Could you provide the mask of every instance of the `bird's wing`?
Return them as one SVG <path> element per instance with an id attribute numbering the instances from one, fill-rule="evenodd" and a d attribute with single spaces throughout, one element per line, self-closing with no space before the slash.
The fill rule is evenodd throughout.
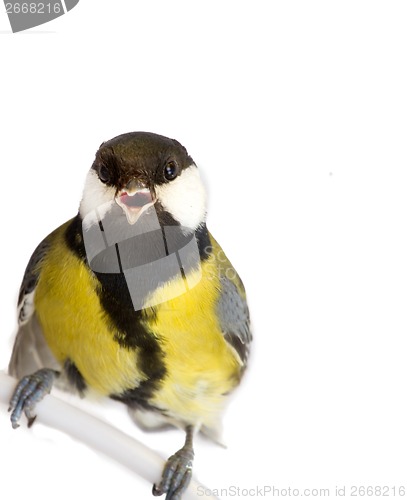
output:
<path id="1" fill-rule="evenodd" d="M 252 335 L 250 327 L 250 318 L 244 286 L 239 276 L 215 239 L 211 235 L 212 250 L 217 263 L 220 277 L 220 294 L 217 306 L 217 310 L 221 328 L 225 339 L 237 353 L 242 365 L 246 365 L 252 339 Z"/>
<path id="2" fill-rule="evenodd" d="M 249 348 L 252 337 L 250 329 L 250 321 L 249 312 L 246 300 L 240 295 L 234 283 L 226 277 L 221 277 L 221 294 L 217 306 L 219 318 L 224 337 L 238 353 L 239 357 L 244 365 L 246 364 L 249 352 Z"/>
<path id="3" fill-rule="evenodd" d="M 19 292 L 18 305 L 18 324 L 20 326 L 28 322 L 34 312 L 34 296 L 40 273 L 41 264 L 48 250 L 50 243 L 50 235 L 37 246 L 28 263 Z"/>
<path id="4" fill-rule="evenodd" d="M 41 328 L 35 313 L 34 295 L 41 269 L 41 265 L 49 247 L 52 233 L 40 243 L 34 252 L 28 263 L 20 289 L 18 303 L 18 330 L 9 365 L 9 373 L 14 376 L 20 378 L 37 370 L 45 367 L 58 369 L 59 365 L 49 349 L 43 336 Z"/>

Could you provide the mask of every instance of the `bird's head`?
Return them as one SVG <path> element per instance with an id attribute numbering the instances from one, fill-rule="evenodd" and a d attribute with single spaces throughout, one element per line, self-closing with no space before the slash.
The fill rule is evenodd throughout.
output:
<path id="1" fill-rule="evenodd" d="M 80 214 L 85 226 L 96 224 L 108 214 L 116 210 L 121 221 L 133 226 L 144 215 L 153 211 L 164 220 L 170 219 L 188 230 L 195 231 L 206 219 L 206 193 L 196 165 L 183 146 L 175 140 L 152 133 L 134 132 L 121 135 L 103 143 L 97 152 L 95 160 L 87 176 L 80 208 Z"/>

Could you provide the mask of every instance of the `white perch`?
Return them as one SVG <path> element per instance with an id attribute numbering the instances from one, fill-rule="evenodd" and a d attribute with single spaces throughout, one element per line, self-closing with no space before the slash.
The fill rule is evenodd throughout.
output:
<path id="1" fill-rule="evenodd" d="M 115 460 L 149 482 L 151 485 L 159 480 L 165 463 L 161 457 L 140 442 L 108 424 L 89 414 L 51 395 L 47 395 L 36 407 L 37 420 L 45 425 L 59 430 L 69 435 Z M 17 383 L 16 379 L 0 372 L 0 405 L 4 405 L 4 412 L 8 406 L 13 391 Z M 198 487 L 202 486 L 193 479 L 183 496 L 183 500 L 195 500 L 203 496 L 198 494 Z M 206 500 L 215 500 L 216 497 L 204 495 Z"/>

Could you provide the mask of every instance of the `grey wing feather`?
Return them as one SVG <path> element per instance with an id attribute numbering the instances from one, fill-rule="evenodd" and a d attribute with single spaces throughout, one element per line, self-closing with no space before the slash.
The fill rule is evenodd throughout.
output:
<path id="1" fill-rule="evenodd" d="M 40 271 L 40 265 L 42 260 L 46 254 L 49 244 L 49 239 L 47 236 L 38 246 L 31 257 L 26 269 L 19 293 L 18 308 L 18 321 L 19 327 L 14 345 L 12 354 L 9 365 L 9 373 L 14 376 L 20 378 L 37 370 L 45 367 L 49 368 L 58 369 L 59 365 L 49 349 L 43 336 L 41 328 L 35 313 L 34 298 L 36 286 L 38 282 Z"/>
<path id="2" fill-rule="evenodd" d="M 35 313 L 34 313 L 26 323 L 20 325 L 14 345 L 13 350 L 8 369 L 10 375 L 20 379 L 23 376 L 31 374 L 44 367 L 59 370 L 60 367 L 47 345 L 43 335 Z"/>
<path id="3" fill-rule="evenodd" d="M 19 292 L 18 307 L 18 317 L 19 325 L 23 324 L 29 320 L 34 311 L 34 295 L 36 286 L 38 282 L 40 272 L 39 270 L 39 266 L 48 249 L 49 243 L 48 237 L 41 242 L 35 250 L 30 259 L 27 266 Z"/>
<path id="4" fill-rule="evenodd" d="M 249 311 L 246 300 L 239 292 L 235 284 L 226 277 L 221 277 L 221 294 L 218 303 L 218 314 L 222 330 L 225 338 L 236 351 L 243 365 L 245 365 L 248 357 L 250 344 L 252 337 L 250 326 L 250 320 Z"/>

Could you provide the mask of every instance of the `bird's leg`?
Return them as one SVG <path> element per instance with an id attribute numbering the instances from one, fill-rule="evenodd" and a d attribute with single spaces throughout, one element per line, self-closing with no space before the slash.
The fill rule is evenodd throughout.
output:
<path id="1" fill-rule="evenodd" d="M 28 420 L 28 428 L 32 425 L 36 417 L 33 413 L 37 402 L 41 401 L 46 394 L 50 393 L 54 380 L 60 374 L 56 371 L 51 369 L 44 368 L 37 371 L 31 375 L 25 376 L 19 381 L 11 399 L 8 411 L 12 411 L 10 419 L 13 427 L 15 429 L 19 427 L 19 421 L 23 412 L 24 412 Z"/>
<path id="2" fill-rule="evenodd" d="M 186 438 L 184 446 L 167 460 L 162 476 L 161 482 L 157 485 L 153 485 L 153 496 L 159 496 L 166 493 L 166 500 L 179 500 L 189 484 L 192 476 L 192 465 L 194 456 L 193 445 L 193 438 L 194 430 L 193 426 L 188 426 L 186 429 Z"/>

